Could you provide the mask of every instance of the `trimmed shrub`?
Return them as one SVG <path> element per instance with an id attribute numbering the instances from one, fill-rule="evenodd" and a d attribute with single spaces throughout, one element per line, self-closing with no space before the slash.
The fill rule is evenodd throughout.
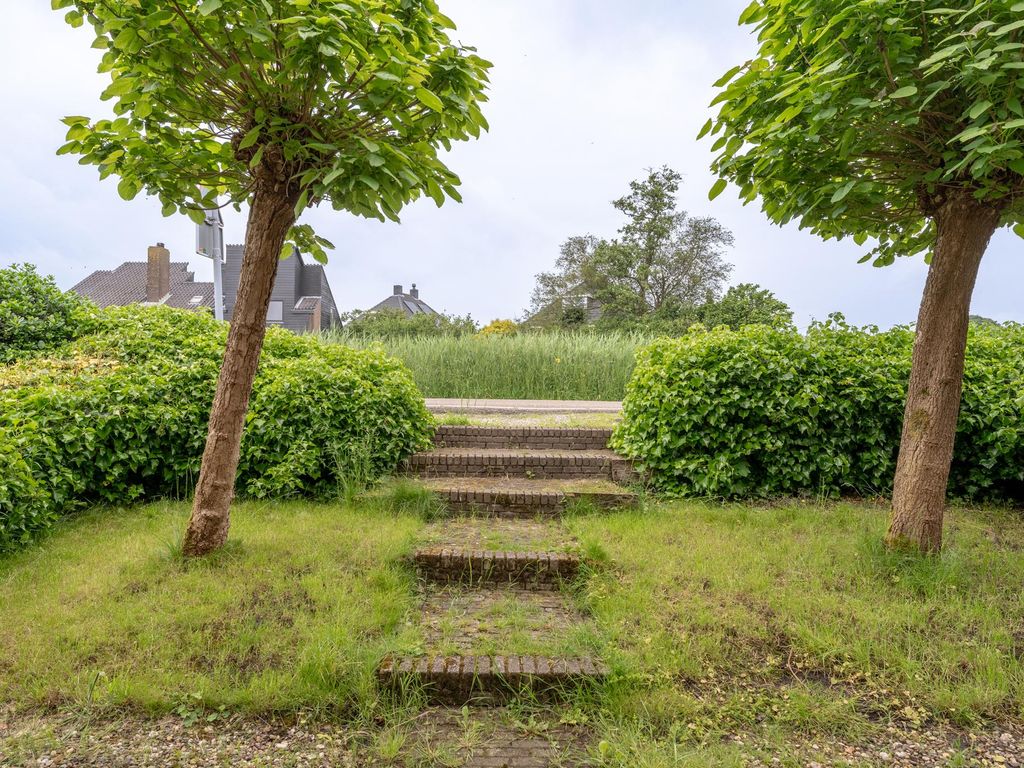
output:
<path id="1" fill-rule="evenodd" d="M 48 526 L 54 519 L 52 508 L 47 505 L 29 466 L 24 459 L 11 434 L 5 430 L 0 430 L 0 553 L 30 542 L 36 532 Z"/>
<path id="2" fill-rule="evenodd" d="M 726 498 L 789 495 L 889 494 L 900 440 L 913 333 L 904 327 L 882 333 L 852 328 L 838 321 L 812 327 L 807 334 L 764 327 L 697 329 L 678 339 L 661 339 L 640 351 L 624 402 L 623 420 L 612 439 L 616 448 L 641 464 L 657 488 L 670 493 Z M 954 495 L 985 500 L 1024 500 L 1024 327 L 971 327 L 964 394 L 950 488 Z"/>
<path id="3" fill-rule="evenodd" d="M 32 265 L 24 264 L 0 269 L 0 362 L 5 362 L 58 346 L 74 338 L 85 328 L 94 308 L 90 302 L 74 293 L 64 293 L 56 285 L 51 277 L 40 276 Z"/>
<path id="4" fill-rule="evenodd" d="M 56 515 L 93 502 L 117 503 L 190 494 L 198 475 L 208 418 L 226 335 L 226 326 L 205 315 L 175 309 L 128 307 L 100 311 L 94 332 L 72 343 L 59 356 L 23 361 L 0 371 L 0 427 L 17 447 L 17 459 L 29 468 L 48 512 L 33 529 L 42 530 Z M 236 486 L 241 494 L 262 497 L 328 494 L 355 480 L 363 482 L 392 470 L 405 455 L 430 442 L 431 422 L 418 391 L 401 363 L 376 350 L 359 351 L 270 328 L 266 341 L 248 414 Z M 16 492 L 1 510 L 18 507 L 26 492 Z"/>

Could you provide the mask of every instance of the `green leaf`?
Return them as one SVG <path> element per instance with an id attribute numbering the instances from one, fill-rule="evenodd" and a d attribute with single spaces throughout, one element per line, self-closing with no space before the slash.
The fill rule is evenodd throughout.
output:
<path id="1" fill-rule="evenodd" d="M 977 103 L 972 106 L 968 113 L 970 119 L 976 119 L 992 107 L 993 103 L 988 100 L 984 100 Z"/>
<path id="2" fill-rule="evenodd" d="M 203 0 L 198 10 L 201 16 L 207 16 L 220 8 L 223 4 L 223 0 Z"/>
<path id="3" fill-rule="evenodd" d="M 1013 227 L 1013 232 L 1019 236 L 1019 237 L 1024 238 L 1024 222 L 1018 224 Z"/>
<path id="4" fill-rule="evenodd" d="M 831 199 L 831 203 L 835 204 L 844 199 L 857 184 L 858 180 L 855 179 L 848 182 L 835 191 Z"/>
<path id="5" fill-rule="evenodd" d="M 252 146 L 259 140 L 262 130 L 261 126 L 255 126 L 245 134 L 240 142 L 238 147 L 240 150 L 248 148 Z"/>
<path id="6" fill-rule="evenodd" d="M 422 104 L 436 112 L 442 112 L 444 109 L 444 104 L 438 96 L 428 89 L 420 87 L 415 90 L 416 95 Z"/>
<path id="7" fill-rule="evenodd" d="M 1024 28 L 1024 19 L 1022 19 L 1017 21 L 1007 24 L 994 31 L 992 34 L 995 36 L 1001 36 L 1018 29 Z"/>
<path id="8" fill-rule="evenodd" d="M 295 211 L 296 219 L 300 217 L 303 211 L 307 208 L 309 200 L 309 189 L 303 190 L 295 206 Z"/>
<path id="9" fill-rule="evenodd" d="M 709 200 L 713 200 L 719 196 L 726 188 L 728 183 L 726 179 L 719 178 L 713 185 L 708 194 Z"/>
<path id="10" fill-rule="evenodd" d="M 135 180 L 129 177 L 121 179 L 118 185 L 117 190 L 120 197 L 127 201 L 134 199 L 142 189 Z"/>
<path id="11" fill-rule="evenodd" d="M 713 126 L 713 120 L 709 119 L 704 125 L 695 139 L 699 140 L 705 136 L 712 130 Z"/>
<path id="12" fill-rule="evenodd" d="M 897 99 L 907 98 L 915 95 L 919 92 L 917 86 L 909 85 L 901 88 L 890 94 L 888 98 Z"/>

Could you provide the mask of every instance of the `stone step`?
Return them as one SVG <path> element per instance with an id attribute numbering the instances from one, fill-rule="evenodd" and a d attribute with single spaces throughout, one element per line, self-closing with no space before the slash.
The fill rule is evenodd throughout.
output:
<path id="1" fill-rule="evenodd" d="M 407 460 L 407 468 L 411 473 L 424 477 L 523 477 L 541 479 L 602 479 L 614 482 L 627 482 L 634 477 L 631 463 L 610 450 L 561 450 L 454 448 L 439 448 L 432 451 L 414 454 Z"/>
<path id="2" fill-rule="evenodd" d="M 459 448 L 484 448 L 515 449 L 520 448 L 562 450 L 599 450 L 608 448 L 612 429 L 516 427 L 505 428 L 477 426 L 440 426 L 435 433 L 435 443 L 438 447 Z"/>
<path id="3" fill-rule="evenodd" d="M 377 682 L 384 688 L 401 692 L 413 687 L 421 689 L 432 702 L 451 705 L 501 705 L 523 698 L 546 700 L 561 700 L 582 687 L 600 684 L 610 673 L 604 664 L 589 658 L 564 659 L 530 656 L 420 656 L 402 657 L 388 656 L 377 668 Z"/>
<path id="4" fill-rule="evenodd" d="M 563 581 L 571 581 L 580 573 L 581 559 L 573 554 L 554 552 L 501 551 L 473 550 L 438 546 L 419 550 L 414 553 L 412 559 L 419 574 L 427 580 L 444 584 L 458 583 L 474 585 L 485 584 L 498 584 L 545 590 L 558 589 Z"/>
<path id="5" fill-rule="evenodd" d="M 552 517 L 560 515 L 573 500 L 585 500 L 603 509 L 628 506 L 636 502 L 636 494 L 607 480 L 587 479 L 577 480 L 549 479 L 468 477 L 424 478 L 423 484 L 440 498 L 451 512 L 506 518 Z"/>

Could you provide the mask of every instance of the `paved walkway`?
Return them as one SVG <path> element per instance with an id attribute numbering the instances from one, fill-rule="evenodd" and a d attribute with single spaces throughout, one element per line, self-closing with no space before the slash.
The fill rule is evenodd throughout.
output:
<path id="1" fill-rule="evenodd" d="M 617 413 L 621 411 L 622 401 L 535 400 L 469 399 L 445 398 L 426 398 L 426 406 L 431 412 L 438 413 L 454 412 L 463 413 L 548 413 L 552 412 L 569 413 Z"/>

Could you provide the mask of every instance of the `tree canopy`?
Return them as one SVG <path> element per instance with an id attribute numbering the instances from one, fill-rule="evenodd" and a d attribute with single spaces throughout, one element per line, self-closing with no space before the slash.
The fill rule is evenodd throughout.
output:
<path id="1" fill-rule="evenodd" d="M 437 156 L 454 141 L 476 136 L 488 126 L 480 110 L 490 65 L 467 47 L 451 42 L 447 32 L 455 27 L 432 0 L 273 0 L 53 0 L 54 9 L 69 9 L 65 19 L 75 27 L 88 21 L 96 32 L 94 47 L 104 50 L 100 69 L 112 78 L 101 98 L 113 101 L 113 119 L 66 118 L 67 142 L 59 152 L 82 155 L 82 162 L 98 166 L 101 177 L 118 176 L 120 196 L 130 200 L 143 190 L 161 200 L 165 216 L 181 210 L 198 220 L 219 194 L 236 205 L 251 198 L 261 167 L 269 166 L 298 186 L 296 212 L 321 202 L 362 216 L 396 220 L 402 206 L 426 193 L 440 206 L 447 196 L 458 200 L 458 179 Z M 292 231 L 293 242 L 323 261 L 326 242 L 303 225 Z"/>
<path id="2" fill-rule="evenodd" d="M 743 283 L 730 287 L 720 300 L 708 303 L 701 307 L 698 315 L 700 322 L 709 327 L 724 325 L 736 330 L 745 325 L 763 325 L 778 329 L 792 327 L 793 313 L 789 306 L 778 298 L 770 291 L 752 283 Z"/>
<path id="3" fill-rule="evenodd" d="M 734 244 L 732 234 L 715 219 L 708 217 L 692 217 L 676 208 L 680 174 L 666 167 L 649 171 L 646 178 L 632 182 L 629 194 L 613 202 L 613 206 L 626 216 L 626 222 L 613 240 L 600 239 L 592 235 L 572 237 L 563 244 L 554 271 L 540 274 L 532 298 L 533 314 L 557 307 L 555 314 L 571 315 L 585 297 L 598 300 L 603 317 L 627 321 L 658 313 L 674 313 L 680 308 L 693 307 L 718 297 L 732 268 L 723 258 L 724 249 Z"/>
<path id="4" fill-rule="evenodd" d="M 1019 0 L 987 0 L 953 7 L 944 0 L 754 0 L 739 21 L 756 27 L 761 48 L 754 58 L 728 71 L 716 85 L 723 88 L 712 104 L 723 105 L 700 133 L 716 135 L 713 169 L 720 177 L 710 196 L 720 195 L 730 180 L 738 185 L 744 202 L 760 199 L 765 213 L 778 224 L 793 220 L 825 238 L 853 237 L 859 245 L 874 237 L 878 244 L 864 257 L 879 267 L 929 248 L 935 241 L 935 213 L 953 194 L 962 193 L 1000 208 L 1001 224 L 1010 224 L 1024 238 L 1024 3 Z"/>

